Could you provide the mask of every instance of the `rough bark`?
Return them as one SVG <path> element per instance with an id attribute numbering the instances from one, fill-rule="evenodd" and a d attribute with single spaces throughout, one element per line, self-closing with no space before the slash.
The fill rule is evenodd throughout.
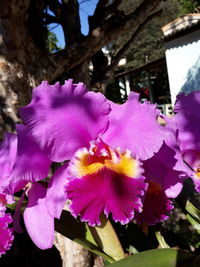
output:
<path id="1" fill-rule="evenodd" d="M 31 93 L 31 88 L 35 86 L 43 79 L 47 78 L 46 71 L 47 71 L 46 66 L 50 63 L 43 50 L 36 46 L 30 34 L 30 29 L 28 26 L 28 12 L 30 1 L 11 1 L 1 0 L 0 5 L 0 83 L 0 98 L 2 103 L 1 107 L 2 121 L 5 123 L 5 127 L 11 123 L 2 119 L 5 116 L 10 117 L 11 121 L 17 121 L 17 113 L 16 108 L 18 104 L 23 105 L 29 101 Z"/>
<path id="2" fill-rule="evenodd" d="M 54 243 L 56 247 L 61 253 L 62 260 L 63 262 L 62 267 L 103 267 L 104 265 L 103 259 L 99 256 L 97 256 L 91 253 L 86 249 L 62 235 L 58 233 L 56 233 L 55 237 L 55 241 Z"/>
<path id="3" fill-rule="evenodd" d="M 83 267 L 91 267 L 91 253 L 87 250 L 81 246 L 70 240 L 62 235 L 58 233 L 56 233 L 55 238 L 55 244 L 61 253 L 61 255 L 63 263 L 62 267 L 78 267 L 76 266 Z"/>
<path id="4" fill-rule="evenodd" d="M 60 19 L 64 34 L 65 38 L 65 43 L 68 45 L 70 45 L 80 40 L 82 35 L 81 32 L 81 28 L 79 14 L 79 4 L 77 0 L 64 0 L 62 6 L 62 8 L 60 14 Z"/>

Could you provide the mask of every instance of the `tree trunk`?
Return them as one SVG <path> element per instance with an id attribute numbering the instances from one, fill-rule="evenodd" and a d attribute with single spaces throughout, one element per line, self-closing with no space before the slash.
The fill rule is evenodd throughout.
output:
<path id="1" fill-rule="evenodd" d="M 17 107 L 26 104 L 30 101 L 31 93 L 31 88 L 35 87 L 41 80 L 47 77 L 47 72 L 46 68 L 50 63 L 48 57 L 45 56 L 45 52 L 36 47 L 30 35 L 28 24 L 28 16 L 27 16 L 29 5 L 29 1 L 1 0 L 0 5 L 0 100 L 1 104 L 0 111 L 0 118 L 1 126 L 0 131 L 7 130 L 13 130 L 14 123 L 18 122 L 17 113 Z"/>
<path id="2" fill-rule="evenodd" d="M 83 267 L 91 267 L 91 253 L 89 252 L 81 246 L 70 240 L 62 235 L 58 233 L 56 233 L 55 238 L 55 245 L 58 249 L 60 251 L 63 263 L 62 267 L 78 267 L 76 266 Z"/>
<path id="3" fill-rule="evenodd" d="M 68 76 L 70 77 L 68 78 L 73 78 L 73 81 L 76 83 L 80 82 L 80 81 L 85 83 L 89 89 L 90 81 L 91 77 L 90 79 L 89 68 L 89 61 L 86 61 L 81 64 L 77 66 L 70 70 Z"/>
<path id="4" fill-rule="evenodd" d="M 93 254 L 83 247 L 67 238 L 64 236 L 56 232 L 54 245 L 55 245 L 60 252 L 62 259 L 63 262 L 62 267 L 103 267 L 104 265 L 103 259 L 99 256 Z"/>

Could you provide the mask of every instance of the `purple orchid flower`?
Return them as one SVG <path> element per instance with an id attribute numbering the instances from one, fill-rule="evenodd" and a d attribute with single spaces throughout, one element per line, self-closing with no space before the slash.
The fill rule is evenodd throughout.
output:
<path id="1" fill-rule="evenodd" d="M 0 162 L 1 176 L 0 185 L 4 193 L 12 200 L 14 193 L 24 189 L 28 185 L 29 189 L 27 190 L 28 200 L 28 204 L 24 212 L 24 220 L 27 231 L 35 244 L 40 248 L 44 249 L 52 247 L 54 238 L 54 219 L 48 213 L 46 205 L 46 188 L 37 182 L 38 181 L 43 179 L 47 176 L 51 162 L 33 141 L 28 134 L 25 125 L 16 125 L 17 134 L 6 133 L 4 141 L 0 144 Z M 24 197 L 23 193 L 21 200 L 20 200 L 14 216 L 14 226 L 16 231 L 21 231 L 21 227 L 19 223 L 20 209 L 20 205 Z M 5 218 L 9 221 L 11 217 L 7 216 Z"/>
<path id="2" fill-rule="evenodd" d="M 195 189 L 200 193 L 200 138 L 199 123 L 200 101 L 200 92 L 196 91 L 189 94 L 190 95 L 180 94 L 177 99 L 175 106 L 175 110 L 176 114 L 172 120 L 169 124 L 169 128 L 170 127 L 176 130 L 177 134 L 177 141 L 179 145 L 184 161 L 190 166 L 193 171 L 191 175 L 190 175 L 195 185 Z"/>
<path id="3" fill-rule="evenodd" d="M 66 199 L 63 195 L 63 188 L 66 187 L 67 198 L 71 201 L 71 211 L 74 216 L 80 215 L 82 221 L 86 221 L 91 225 L 100 224 L 100 215 L 103 211 L 107 216 L 111 213 L 114 220 L 124 224 L 133 219 L 135 212 L 142 212 L 142 197 L 147 189 L 147 185 L 144 180 L 143 171 L 140 160 L 146 160 L 154 155 L 159 150 L 169 132 L 157 123 L 158 112 L 155 106 L 147 102 L 141 104 L 138 100 L 138 94 L 131 93 L 126 103 L 121 106 L 107 101 L 102 94 L 87 91 L 84 83 L 74 84 L 69 79 L 63 86 L 58 83 L 50 86 L 46 81 L 33 90 L 33 96 L 30 104 L 20 109 L 20 115 L 31 136 L 41 149 L 52 161 L 59 162 L 70 160 L 69 166 L 66 162 L 55 174 L 50 183 L 46 196 L 50 214 L 54 217 L 59 217 Z"/>
<path id="4" fill-rule="evenodd" d="M 14 237 L 13 236 L 13 229 L 9 227 L 9 223 L 10 225 L 12 222 L 12 218 L 10 214 L 9 213 L 5 213 L 6 209 L 7 199 L 6 200 L 6 195 L 2 193 L 0 193 L 0 258 L 1 256 L 1 255 L 7 253 L 5 252 L 11 248 Z M 0 192 L 2 191 L 0 188 Z"/>

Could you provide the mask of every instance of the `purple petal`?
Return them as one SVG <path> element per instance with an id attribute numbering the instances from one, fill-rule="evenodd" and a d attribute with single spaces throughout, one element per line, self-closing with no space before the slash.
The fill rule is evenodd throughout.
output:
<path id="1" fill-rule="evenodd" d="M 20 210 L 22 203 L 23 202 L 26 191 L 27 190 L 25 190 L 22 195 L 20 199 L 17 204 L 13 218 L 13 224 L 15 232 L 19 233 L 23 233 L 24 231 L 24 230 L 21 225 L 20 220 Z"/>
<path id="2" fill-rule="evenodd" d="M 67 177 L 68 177 L 66 168 L 68 164 L 65 164 L 56 171 L 51 179 L 47 190 L 46 201 L 48 209 L 49 214 L 53 217 L 59 219 L 63 208 L 66 201 L 67 200 L 65 190 L 65 186 L 67 182 Z"/>
<path id="3" fill-rule="evenodd" d="M 192 93 L 188 95 L 180 94 L 177 99 L 176 105 L 175 106 L 175 110 L 177 113 L 173 119 L 173 120 L 177 127 L 178 131 L 178 138 L 180 145 L 181 151 L 183 152 L 188 149 L 200 151 L 200 131 L 199 127 L 200 123 L 200 118 L 199 114 L 200 110 L 200 92 L 192 92 Z"/>
<path id="4" fill-rule="evenodd" d="M 155 182 L 161 185 L 167 196 L 168 197 L 173 198 L 177 197 L 180 192 L 181 192 L 183 185 L 184 178 L 187 178 L 187 174 L 183 171 L 177 171 L 175 167 L 177 162 L 175 151 L 164 143 L 158 153 L 157 153 L 151 158 L 143 162 L 143 167 L 145 171 L 144 176 L 146 177 L 147 181 Z"/>
<path id="5" fill-rule="evenodd" d="M 88 224 L 93 226 L 101 223 L 99 218 L 102 211 L 107 215 L 112 212 L 112 216 L 115 221 L 119 221 L 123 224 L 128 223 L 133 217 L 135 211 L 140 211 L 142 205 L 139 196 L 143 194 L 144 190 L 146 189 L 146 185 L 143 178 L 131 178 L 121 175 L 117 174 L 105 169 L 104 169 L 96 174 L 86 176 L 80 179 L 75 179 L 71 180 L 67 186 L 67 195 L 68 199 L 72 200 L 71 209 L 73 215 L 76 216 L 80 214 L 82 220 L 90 223 Z"/>
<path id="6" fill-rule="evenodd" d="M 102 138 L 105 142 L 111 146 L 115 147 L 119 147 L 122 149 L 129 149 L 138 157 L 143 160 L 153 156 L 154 153 L 158 151 L 167 135 L 168 134 L 165 128 L 159 125 L 157 122 L 158 111 L 156 109 L 155 105 L 151 105 L 150 103 L 146 102 L 142 104 L 138 102 L 139 95 L 135 93 L 131 93 L 126 103 L 122 105 L 111 103 L 111 112 L 109 115 L 109 127 L 104 134 Z"/>
<path id="7" fill-rule="evenodd" d="M 158 153 L 159 153 L 159 160 L 168 165 L 169 169 L 173 167 L 173 171 L 174 170 L 182 172 L 184 177 L 188 177 L 191 176 L 192 173 L 191 168 L 190 169 L 186 163 L 185 163 L 181 152 L 180 149 L 179 143 L 177 139 L 176 129 L 174 126 L 173 122 L 168 122 L 168 124 L 166 127 L 167 130 L 169 130 L 169 134 L 165 141 L 166 144 L 163 145 Z"/>
<path id="8" fill-rule="evenodd" d="M 193 171 L 190 177 L 192 178 L 195 186 L 196 191 L 199 192 L 200 192 L 200 151 L 191 150 L 187 150 L 183 153 L 183 157 L 184 159 L 187 163 L 193 170 Z"/>
<path id="9" fill-rule="evenodd" d="M 184 159 L 187 164 L 194 170 L 191 176 L 193 180 L 195 185 L 195 189 L 200 193 L 200 174 L 199 170 L 200 166 L 200 131 L 199 127 L 200 121 L 199 113 L 200 109 L 200 91 L 194 92 L 188 95 L 181 94 L 177 97 L 177 101 L 175 106 L 175 110 L 177 113 L 173 119 L 171 124 L 176 128 L 178 135 L 177 137 L 181 152 Z"/>
<path id="10" fill-rule="evenodd" d="M 5 137 L 3 142 L 0 145 L 0 164 L 1 176 L 0 185 L 8 184 L 7 183 L 8 180 L 6 178 L 11 174 L 15 158 L 17 149 L 17 137 L 15 134 L 9 133 L 5 133 Z"/>
<path id="11" fill-rule="evenodd" d="M 143 224 L 144 223 L 150 225 L 152 225 L 165 220 L 169 218 L 169 214 L 173 208 L 173 206 L 172 201 L 169 200 L 166 195 L 162 190 L 160 186 L 155 183 L 150 183 L 147 191 L 145 194 L 144 199 L 143 209 L 141 213 L 137 213 L 136 218 L 137 223 Z"/>
<path id="12" fill-rule="evenodd" d="M 10 214 L 6 214 L 2 215 L 1 213 L 0 220 L 0 257 L 3 253 L 4 255 L 8 249 L 10 249 L 11 246 L 14 238 L 13 235 L 13 229 L 9 228 L 9 224 L 12 223 L 12 219 Z"/>
<path id="13" fill-rule="evenodd" d="M 15 191 L 22 189 L 27 182 L 37 181 L 43 179 L 48 175 L 49 169 L 51 162 L 46 156 L 40 149 L 37 144 L 33 142 L 30 136 L 28 135 L 26 127 L 23 125 L 16 125 L 18 139 L 17 152 L 14 165 L 10 179 L 12 190 Z"/>
<path id="14" fill-rule="evenodd" d="M 88 147 L 90 140 L 96 139 L 100 133 L 104 132 L 107 127 L 108 121 L 107 115 L 110 110 L 109 105 L 103 95 L 99 93 L 87 92 L 84 83 L 72 84 L 72 80 L 67 80 L 63 86 L 58 83 L 54 85 L 50 85 L 46 82 L 44 82 L 39 86 L 33 90 L 33 97 L 31 103 L 27 106 L 20 109 L 21 118 L 27 126 L 34 138 L 41 148 L 49 157 L 53 161 L 61 162 L 67 159 L 70 159 L 77 149 L 81 147 Z"/>
<path id="15" fill-rule="evenodd" d="M 196 175 L 194 175 L 191 177 L 193 181 L 195 186 L 195 190 L 199 193 L 200 193 L 200 181 L 199 176 L 197 179 Z"/>
<path id="16" fill-rule="evenodd" d="M 54 219 L 49 214 L 47 210 L 46 203 L 46 188 L 41 185 L 38 183 L 33 183 L 28 193 L 28 203 L 27 207 L 24 212 L 24 220 L 27 231 L 34 243 L 41 249 L 47 249 L 52 247 L 54 240 Z"/>

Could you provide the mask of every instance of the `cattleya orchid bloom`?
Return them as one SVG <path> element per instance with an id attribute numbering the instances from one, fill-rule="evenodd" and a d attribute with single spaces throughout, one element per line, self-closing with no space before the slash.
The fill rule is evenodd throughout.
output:
<path id="1" fill-rule="evenodd" d="M 23 200 L 25 192 L 27 192 L 28 198 L 28 204 L 23 214 L 25 226 L 30 236 L 37 246 L 43 249 L 52 247 L 54 239 L 54 218 L 51 217 L 47 211 L 46 204 L 46 188 L 37 182 L 47 176 L 51 162 L 33 141 L 28 134 L 25 125 L 16 125 L 17 134 L 6 133 L 3 141 L 0 146 L 0 161 L 1 177 L 0 184 L 3 193 L 7 195 L 12 200 L 14 193 L 24 189 L 28 185 L 29 189 L 24 191 L 16 209 L 15 214 L 13 218 L 15 231 L 20 232 L 22 231 L 19 221 L 20 211 L 20 205 Z M 10 222 L 11 218 L 10 216 L 6 215 L 5 219 Z"/>
<path id="2" fill-rule="evenodd" d="M 142 212 L 142 198 L 148 186 L 143 175 L 144 171 L 141 162 L 150 158 L 158 151 L 169 134 L 167 130 L 157 123 L 158 112 L 155 106 L 147 102 L 142 104 L 138 102 L 139 94 L 131 93 L 126 103 L 122 105 L 118 105 L 106 100 L 102 94 L 87 91 L 84 83 L 74 84 L 69 79 L 63 86 L 58 83 L 50 86 L 46 81 L 33 90 L 33 96 L 30 104 L 20 109 L 20 115 L 31 137 L 52 162 L 65 162 L 63 166 L 59 168 L 52 178 L 47 191 L 46 199 L 48 210 L 52 217 L 59 218 L 67 196 L 71 202 L 70 209 L 74 216 L 80 215 L 82 221 L 86 221 L 93 226 L 100 223 L 100 214 L 103 213 L 107 216 L 111 213 L 114 220 L 125 224 L 134 218 L 134 214 Z"/>
<path id="3" fill-rule="evenodd" d="M 6 209 L 6 205 L 8 201 L 5 194 L 1 193 L 1 187 L 0 190 L 0 258 L 1 256 L 1 255 L 6 253 L 6 251 L 10 249 L 12 244 L 13 238 L 14 240 L 13 233 L 13 229 L 11 228 L 9 228 L 9 224 L 13 223 L 12 222 L 12 218 L 10 214 L 9 213 L 5 213 Z"/>
<path id="4" fill-rule="evenodd" d="M 189 95 L 182 94 L 178 95 L 177 100 L 175 106 L 175 112 L 177 112 L 169 124 L 169 128 L 170 127 L 176 130 L 177 136 L 177 141 L 179 145 L 184 161 L 190 166 L 193 171 L 191 177 L 195 185 L 195 189 L 200 193 L 200 132 L 198 127 L 199 123 L 200 105 L 200 91 L 190 93 Z"/>

